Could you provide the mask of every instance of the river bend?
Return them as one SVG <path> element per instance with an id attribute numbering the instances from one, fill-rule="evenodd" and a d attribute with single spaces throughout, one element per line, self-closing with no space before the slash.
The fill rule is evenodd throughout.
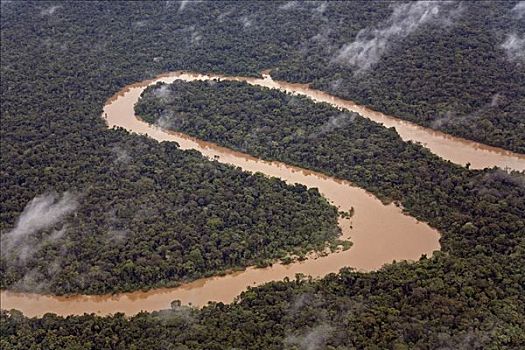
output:
<path id="1" fill-rule="evenodd" d="M 245 270 L 214 277 L 200 279 L 174 288 L 163 288 L 110 295 L 92 296 L 79 295 L 63 297 L 1 291 L 1 309 L 16 308 L 28 316 L 40 316 L 47 312 L 65 315 L 92 313 L 104 315 L 122 312 L 131 315 L 143 311 L 153 311 L 169 308 L 172 300 L 179 299 L 184 304 L 202 306 L 211 301 L 230 302 L 246 288 L 287 277 L 292 278 L 298 273 L 320 277 L 346 266 L 350 266 L 360 271 L 371 271 L 395 260 L 416 260 L 423 254 L 430 256 L 432 252 L 439 249 L 439 233 L 427 225 L 405 214 L 395 205 L 383 205 L 376 197 L 346 181 L 278 162 L 268 162 L 175 132 L 164 130 L 138 119 L 134 112 L 134 106 L 143 90 L 148 86 L 161 82 L 170 83 L 178 79 L 187 81 L 217 79 L 241 81 L 306 96 L 316 101 L 327 102 L 336 107 L 353 111 L 389 127 L 394 127 L 404 140 L 419 142 L 438 155 L 459 164 L 470 163 L 472 167 L 479 168 L 497 166 L 525 171 L 525 156 L 454 137 L 379 113 L 353 103 L 310 88 L 306 85 L 274 81 L 265 73 L 262 78 L 230 77 L 181 72 L 175 72 L 162 75 L 154 79 L 127 86 L 109 100 L 104 107 L 104 116 L 109 127 L 122 127 L 130 131 L 147 135 L 159 141 L 176 141 L 182 149 L 194 149 L 211 159 L 240 167 L 244 170 L 278 177 L 290 184 L 300 183 L 310 188 L 315 187 L 333 204 L 346 212 L 354 207 L 354 216 L 350 219 L 339 219 L 343 239 L 351 240 L 354 244 L 349 250 L 330 254 L 321 257 L 311 256 L 305 261 L 284 265 L 277 263 L 270 267 L 262 269 L 250 267 Z"/>

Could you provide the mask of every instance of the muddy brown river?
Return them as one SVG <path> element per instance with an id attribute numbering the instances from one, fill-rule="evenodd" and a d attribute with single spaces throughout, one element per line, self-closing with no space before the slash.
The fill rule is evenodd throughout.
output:
<path id="1" fill-rule="evenodd" d="M 259 285 L 274 280 L 281 280 L 286 277 L 294 278 L 297 273 L 318 277 L 337 271 L 342 267 L 349 266 L 362 271 L 374 270 L 395 260 L 416 260 L 423 254 L 430 255 L 439 248 L 439 232 L 403 213 L 396 205 L 383 205 L 376 197 L 346 181 L 281 163 L 265 161 L 178 133 L 164 130 L 146 123 L 135 117 L 134 106 L 143 90 L 149 85 L 162 81 L 168 83 L 180 78 L 188 81 L 220 78 L 241 81 L 308 96 L 316 101 L 322 101 L 357 112 L 368 118 L 396 128 L 403 139 L 420 142 L 442 157 L 461 164 L 468 162 L 474 167 L 499 166 L 525 170 L 525 157 L 502 150 L 459 139 L 392 118 L 301 85 L 274 81 L 267 75 L 262 79 L 175 72 L 160 76 L 155 79 L 128 86 L 110 99 L 104 107 L 104 115 L 109 127 L 119 126 L 140 134 L 145 134 L 159 141 L 175 141 L 184 149 L 195 149 L 211 159 L 241 167 L 243 170 L 262 173 L 280 178 L 291 184 L 298 183 L 317 188 L 333 204 L 346 212 L 353 207 L 355 211 L 353 218 L 338 220 L 342 230 L 342 239 L 352 240 L 353 246 L 348 250 L 329 254 L 323 257 L 311 256 L 305 261 L 284 265 L 277 263 L 265 269 L 251 268 L 221 276 L 202 279 L 173 288 L 164 288 L 111 295 L 93 296 L 82 295 L 62 297 L 1 291 L 1 309 L 16 308 L 28 316 L 40 316 L 47 312 L 65 315 L 92 313 L 103 315 L 121 312 L 131 315 L 143 311 L 153 311 L 169 308 L 172 300 L 179 299 L 184 304 L 202 306 L 211 301 L 230 302 L 249 286 Z"/>

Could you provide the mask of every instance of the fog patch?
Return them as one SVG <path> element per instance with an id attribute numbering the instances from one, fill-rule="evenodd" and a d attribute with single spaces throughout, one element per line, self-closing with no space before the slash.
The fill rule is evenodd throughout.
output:
<path id="1" fill-rule="evenodd" d="M 132 23 L 133 27 L 136 28 L 142 28 L 148 25 L 149 21 L 147 20 L 139 20 L 141 21 L 136 21 Z"/>
<path id="2" fill-rule="evenodd" d="M 128 151 L 119 146 L 113 146 L 112 151 L 116 157 L 114 161 L 114 163 L 119 163 L 128 164 L 132 159 L 132 157 L 130 156 Z"/>
<path id="3" fill-rule="evenodd" d="M 355 118 L 355 114 L 345 113 L 338 114 L 340 115 L 330 117 L 328 121 L 321 126 L 319 131 L 314 133 L 310 134 L 309 138 L 314 139 L 331 132 L 337 129 L 345 127 L 354 122 Z"/>
<path id="4" fill-rule="evenodd" d="M 317 43 L 324 44 L 326 44 L 329 40 L 329 38 L 328 37 L 331 32 L 331 29 L 328 27 L 324 27 L 322 31 L 318 33 L 309 40 L 313 41 Z"/>
<path id="5" fill-rule="evenodd" d="M 312 294 L 308 293 L 303 293 L 294 298 L 293 302 L 292 302 L 289 310 L 290 314 L 294 315 L 298 313 L 300 311 L 306 306 L 312 302 L 314 298 Z"/>
<path id="6" fill-rule="evenodd" d="M 302 350 L 320 350 L 326 348 L 326 343 L 335 329 L 331 326 L 327 324 L 321 324 L 304 333 L 305 334 L 287 336 L 283 342 L 285 346 L 298 346 Z"/>
<path id="7" fill-rule="evenodd" d="M 340 78 L 330 82 L 328 86 L 331 92 L 336 93 L 336 92 L 340 92 L 340 90 L 342 86 L 343 80 Z"/>
<path id="8" fill-rule="evenodd" d="M 523 18 L 525 15 L 525 1 L 519 1 L 511 10 L 511 12 L 519 19 Z"/>
<path id="9" fill-rule="evenodd" d="M 119 244 L 120 244 L 126 241 L 129 235 L 129 231 L 125 230 L 117 230 L 111 229 L 107 232 L 107 236 L 106 238 L 110 243 Z"/>
<path id="10" fill-rule="evenodd" d="M 434 129 L 439 129 L 443 128 L 448 125 L 451 125 L 460 123 L 468 121 L 474 118 L 477 114 L 476 112 L 462 116 L 458 116 L 458 115 L 451 111 L 447 111 L 446 113 L 438 118 L 437 118 L 431 122 L 430 126 Z"/>
<path id="11" fill-rule="evenodd" d="M 499 106 L 500 103 L 502 98 L 502 95 L 498 93 L 497 93 L 492 96 L 490 104 L 490 107 L 495 107 Z"/>
<path id="12" fill-rule="evenodd" d="M 189 2 L 189 0 L 183 0 L 181 1 L 180 2 L 178 11 L 179 13 L 183 12 Z"/>
<path id="13" fill-rule="evenodd" d="M 468 349 L 483 349 L 490 344 L 495 335 L 494 330 L 488 331 L 476 330 L 470 329 L 460 333 L 456 335 L 451 335 L 444 333 L 438 334 L 438 346 L 435 348 L 438 350 L 445 350 Z"/>
<path id="14" fill-rule="evenodd" d="M 506 40 L 502 43 L 501 47 L 506 51 L 507 56 L 510 61 L 525 60 L 525 35 L 520 35 L 515 33 L 507 34 Z"/>
<path id="15" fill-rule="evenodd" d="M 199 29 L 194 25 L 190 25 L 179 29 L 174 30 L 174 32 L 180 34 L 184 39 L 187 44 L 192 46 L 196 46 L 200 44 L 203 38 L 201 33 Z"/>
<path id="16" fill-rule="evenodd" d="M 355 74 L 357 74 L 365 72 L 378 62 L 383 54 L 388 51 L 393 40 L 404 38 L 414 32 L 423 25 L 434 23 L 445 25 L 451 24 L 451 18 L 454 18 L 461 11 L 460 7 L 450 9 L 448 5 L 452 3 L 448 1 L 419 1 L 399 4 L 392 6 L 393 12 L 383 25 L 378 28 L 366 28 L 359 31 L 354 42 L 343 45 L 332 61 L 342 64 L 347 64 L 355 68 Z"/>
<path id="17" fill-rule="evenodd" d="M 69 45 L 65 42 L 61 42 L 57 40 L 54 40 L 50 38 L 46 38 L 42 40 L 42 45 L 49 51 L 58 52 L 58 51 L 62 52 L 67 51 Z"/>
<path id="18" fill-rule="evenodd" d="M 282 10 L 291 10 L 297 8 L 299 5 L 300 4 L 296 1 L 289 1 L 284 4 L 279 6 L 279 9 Z"/>
<path id="19" fill-rule="evenodd" d="M 244 16 L 240 18 L 240 21 L 244 28 L 248 28 L 252 26 L 253 24 L 253 20 L 247 16 Z"/>
<path id="20" fill-rule="evenodd" d="M 224 19 L 233 13 L 233 10 L 228 10 L 230 11 L 226 11 L 221 13 L 217 16 L 217 21 L 221 23 L 225 20 Z"/>
<path id="21" fill-rule="evenodd" d="M 45 292 L 49 291 L 51 285 L 62 272 L 63 270 L 62 263 L 62 257 L 66 254 L 67 250 L 66 246 L 62 245 L 59 252 L 59 256 L 54 259 L 45 267 L 41 268 L 37 267 L 30 270 L 20 279 L 11 286 L 12 289 L 17 290 L 29 291 L 39 293 Z"/>
<path id="22" fill-rule="evenodd" d="M 325 25 L 316 35 L 310 38 L 310 42 L 315 46 L 320 49 L 328 56 L 333 56 L 334 52 L 338 51 L 338 47 L 333 44 L 333 40 L 329 38 L 333 31 L 329 25 Z"/>
<path id="23" fill-rule="evenodd" d="M 162 111 L 160 116 L 157 120 L 155 124 L 158 127 L 162 129 L 171 129 L 178 130 L 182 128 L 186 123 L 186 119 L 184 115 L 167 110 Z"/>
<path id="24" fill-rule="evenodd" d="M 15 290 L 34 291 L 34 292 L 45 291 L 47 288 L 48 284 L 44 282 L 45 276 L 35 268 L 24 275 L 23 278 L 14 283 L 11 288 Z"/>
<path id="25" fill-rule="evenodd" d="M 11 254 L 15 250 L 25 250 L 26 259 L 30 251 L 34 251 L 42 243 L 36 243 L 30 242 L 29 238 L 34 234 L 55 225 L 77 209 L 79 205 L 77 198 L 71 193 L 66 191 L 60 197 L 56 194 L 47 194 L 36 197 L 27 204 L 20 216 L 14 229 L 8 232 L 2 236 L 1 245 L 1 256 L 5 257 Z M 59 237 L 51 235 L 48 239 Z"/>
<path id="26" fill-rule="evenodd" d="M 162 85 L 152 90 L 152 93 L 156 98 L 161 99 L 167 99 L 170 97 L 171 93 L 169 85 L 165 84 Z"/>
<path id="27" fill-rule="evenodd" d="M 41 239 L 32 239 L 34 240 L 27 239 L 18 243 L 17 247 L 17 257 L 16 264 L 23 265 L 35 255 L 39 251 L 45 246 L 49 244 L 53 244 L 64 236 L 67 230 L 67 226 L 65 226 L 59 230 L 55 230 L 48 236 Z"/>
<path id="28" fill-rule="evenodd" d="M 200 0 L 183 0 L 179 2 L 179 4 L 178 13 L 182 13 L 188 6 L 189 3 L 196 3 L 203 2 Z"/>
<path id="29" fill-rule="evenodd" d="M 492 108 L 496 108 L 500 106 L 505 99 L 505 95 L 498 93 L 493 94 L 489 103 L 482 107 L 476 110 L 471 113 L 464 115 L 459 115 L 452 111 L 448 111 L 443 115 L 437 118 L 431 122 L 430 126 L 434 129 L 440 129 L 448 125 L 455 125 L 473 121 L 484 113 Z"/>
<path id="30" fill-rule="evenodd" d="M 196 31 L 194 31 L 191 33 L 190 42 L 192 46 L 196 46 L 200 44 L 202 39 L 202 35 L 198 32 Z"/>
<path id="31" fill-rule="evenodd" d="M 44 17 L 45 16 L 53 16 L 57 10 L 61 9 L 63 7 L 60 5 L 55 5 L 48 7 L 41 10 L 40 12 L 40 16 Z"/>
<path id="32" fill-rule="evenodd" d="M 312 11 L 317 14 L 322 14 L 326 11 L 328 4 L 327 2 L 322 2 L 319 6 L 313 9 Z"/>

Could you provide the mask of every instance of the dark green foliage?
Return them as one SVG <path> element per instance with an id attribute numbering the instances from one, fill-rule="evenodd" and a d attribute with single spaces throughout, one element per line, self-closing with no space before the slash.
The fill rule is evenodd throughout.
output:
<path id="1" fill-rule="evenodd" d="M 495 244 L 495 237 L 502 235 L 517 243 L 525 231 L 525 180 L 522 173 L 514 172 L 510 174 L 498 169 L 478 171 L 464 168 L 442 160 L 420 145 L 403 142 L 393 129 L 387 129 L 354 113 L 345 113 L 326 104 L 316 104 L 304 97 L 291 96 L 281 92 L 237 82 L 187 82 L 177 81 L 169 87 L 168 97 L 157 98 L 155 92 L 159 85 L 148 88 L 136 107 L 136 112 L 150 122 L 160 122 L 166 127 L 270 160 L 277 160 L 322 172 L 351 181 L 385 199 L 399 201 L 409 214 L 428 222 L 442 232 L 442 244 L 446 250 L 462 255 L 471 253 L 464 249 L 475 243 L 485 253 L 509 251 L 509 246 Z M 469 222 L 479 229 L 470 230 L 463 227 Z"/>
<path id="2" fill-rule="evenodd" d="M 2 288 L 58 293 L 104 293 L 170 285 L 222 271 L 254 264 L 259 260 L 279 258 L 289 253 L 303 254 L 306 250 L 320 248 L 339 234 L 336 209 L 328 204 L 316 190 L 308 190 L 303 186 L 289 186 L 277 179 L 268 179 L 259 174 L 249 175 L 237 169 L 204 159 L 196 152 L 179 150 L 176 144 L 158 142 L 120 130 L 107 130 L 101 117 L 104 101 L 125 84 L 146 77 L 142 55 L 121 52 L 127 45 L 116 47 L 99 38 L 107 31 L 96 25 L 84 27 L 77 25 L 87 19 L 82 12 L 88 8 L 102 16 L 98 20 L 109 25 L 104 16 L 113 16 L 100 4 L 81 3 L 79 8 L 65 4 L 56 9 L 53 16 L 40 14 L 46 3 L 3 3 L 2 28 L 2 76 L 1 229 L 4 236 L 13 228 L 25 205 L 35 197 L 50 192 L 76 192 L 80 202 L 78 211 L 56 227 L 32 235 L 24 245 L 1 255 Z M 53 232 L 65 227 L 65 235 L 49 244 L 39 245 Z M 20 259 L 19 255 L 26 247 L 31 250 L 30 258 Z M 124 11 L 130 11 L 128 4 L 114 4 Z M 135 65 L 128 67 L 126 57 L 134 59 Z M 141 5 L 146 12 L 151 3 Z"/>
<path id="3" fill-rule="evenodd" d="M 102 293 L 173 284 L 222 271 L 229 268 L 252 265 L 259 259 L 282 257 L 287 252 L 300 252 L 323 247 L 325 241 L 332 240 L 340 233 L 337 227 L 337 211 L 324 200 L 316 190 L 308 190 L 303 186 L 290 186 L 275 178 L 269 179 L 260 174 L 251 175 L 234 168 L 204 159 L 195 151 L 180 151 L 174 143 L 158 143 L 145 137 L 130 138 L 126 132 L 117 130 L 91 142 L 83 142 L 83 152 L 90 152 L 89 158 L 77 157 L 72 161 L 65 153 L 63 159 L 49 160 L 45 152 L 32 151 L 11 160 L 44 166 L 43 175 L 36 169 L 25 177 L 8 171 L 3 183 L 17 188 L 16 182 L 31 183 L 30 193 L 40 194 L 51 188 L 58 190 L 77 190 L 80 200 L 78 212 L 61 224 L 65 229 L 64 237 L 44 246 L 29 259 L 24 260 L 16 258 L 24 247 L 35 245 L 30 249 L 38 249 L 38 244 L 33 242 L 22 244 L 3 258 L 4 285 L 17 289 L 52 291 L 56 293 Z M 10 220 L 25 204 L 20 195 L 3 199 L 4 216 Z M 48 271 L 49 262 L 57 262 L 61 271 Z M 51 230 L 47 230 L 40 238 L 49 237 Z M 62 143 L 62 149 L 70 150 Z"/>
<path id="4" fill-rule="evenodd" d="M 354 346 L 358 348 L 374 345 L 380 348 L 464 348 L 468 349 L 517 348 L 525 344 L 523 317 L 524 313 L 525 191 L 524 173 L 508 173 L 499 169 L 469 170 L 441 160 L 419 145 L 404 143 L 394 131 L 351 113 L 344 113 L 325 104 L 316 104 L 305 98 L 285 94 L 281 92 L 237 82 L 177 82 L 169 86 L 169 93 L 159 100 L 154 93 L 162 84 L 148 88 L 135 108 L 149 122 L 157 122 L 180 131 L 268 159 L 275 159 L 313 169 L 353 181 L 383 197 L 398 200 L 409 213 L 427 221 L 442 231 L 442 252 L 429 260 L 423 259 L 416 265 L 394 264 L 376 273 L 360 274 L 347 272 L 305 285 L 308 291 L 307 298 L 311 304 L 288 316 L 290 303 L 305 298 L 302 288 L 284 296 L 281 292 L 292 288 L 292 284 L 272 284 L 245 293 L 239 305 L 232 305 L 227 313 L 230 318 L 242 312 L 250 312 L 249 320 L 265 328 L 270 321 L 283 327 L 270 337 L 246 330 L 249 336 L 241 336 L 239 342 L 225 338 L 219 343 L 248 348 L 252 336 L 266 348 L 281 348 L 291 340 L 310 339 L 312 335 L 326 334 L 326 343 L 335 347 Z M 219 334 L 227 334 L 232 331 L 219 326 Z"/>
<path id="5" fill-rule="evenodd" d="M 356 26 L 354 16 L 361 16 L 359 10 L 351 12 L 347 3 L 330 3 L 322 19 L 309 31 L 304 27 L 305 37 L 302 49 L 291 59 L 272 71 L 272 76 L 283 80 L 313 83 L 314 87 L 371 107 L 385 113 L 469 139 L 519 152 L 525 154 L 525 55 L 513 60 L 508 58 L 502 45 L 510 34 L 525 36 L 525 21 L 511 10 L 516 2 L 477 1 L 452 4 L 452 15 L 443 14 L 442 20 L 424 25 L 403 39 L 394 37 L 389 40 L 390 46 L 375 65 L 363 74 L 354 74 L 356 70 L 344 62 L 333 61 L 342 46 L 352 42 L 360 29 L 365 27 L 381 29 L 388 24 L 388 18 L 393 11 L 376 9 L 377 15 L 364 26 Z M 338 21 L 349 25 L 341 26 L 335 25 Z M 376 1 L 369 6 L 379 7 Z"/>
<path id="6" fill-rule="evenodd" d="M 2 314 L 2 345 L 4 349 L 24 349 L 33 346 L 37 349 L 50 349 L 67 347 L 85 349 L 258 349 L 309 349 L 305 346 L 317 344 L 317 349 L 350 349 L 354 348 L 387 349 L 417 348 L 422 349 L 517 349 L 525 347 L 523 286 L 524 266 L 516 260 L 505 266 L 486 258 L 459 259 L 440 254 L 432 259 L 423 259 L 416 264 L 397 263 L 377 272 L 366 274 L 343 270 L 337 275 L 332 274 L 319 281 L 310 282 L 303 279 L 287 282 L 275 282 L 244 292 L 238 302 L 230 305 L 215 302 L 199 311 L 177 306 L 173 309 L 149 314 L 143 313 L 128 319 L 119 314 L 108 317 L 89 315 L 62 318 L 49 314 L 41 318 L 28 319 L 16 312 Z"/>
<path id="7" fill-rule="evenodd" d="M 182 69 L 257 76 L 261 69 L 273 68 L 273 76 L 289 80 L 306 81 L 356 100 L 386 112 L 429 124 L 426 115 L 454 110 L 460 117 L 485 108 L 495 93 L 503 93 L 502 104 L 473 114 L 484 130 L 471 123 L 451 132 L 523 152 L 523 69 L 505 60 L 500 45 L 505 35 L 520 25 L 508 17 L 515 2 L 464 2 L 464 17 L 459 17 L 458 26 L 443 31 L 431 26 L 414 33 L 388 52 L 362 83 L 356 82 L 349 68 L 329 63 L 332 56 L 343 44 L 351 42 L 360 29 L 376 26 L 393 12 L 388 2 L 329 2 L 323 15 L 313 11 L 320 3 L 303 3 L 289 10 L 277 9 L 282 3 L 256 2 L 188 2 L 182 12 L 174 2 L 86 2 L 63 3 L 3 1 L 1 12 L 1 230 L 10 229 L 28 201 L 46 191 L 75 189 L 97 200 L 90 223 L 107 218 L 100 214 L 115 197 L 123 208 L 114 213 L 125 226 L 138 224 L 126 209 L 146 203 L 167 216 L 169 205 L 153 197 L 153 192 L 165 199 L 163 180 L 168 180 L 172 155 L 181 154 L 177 164 L 200 164 L 244 177 L 235 171 L 203 161 L 195 154 L 176 151 L 173 144 L 161 144 L 119 131 L 108 131 L 100 117 L 105 100 L 125 85 L 170 70 Z M 237 304 L 214 304 L 200 311 L 177 307 L 172 311 L 139 315 L 127 320 L 122 314 L 109 317 L 85 316 L 62 318 L 52 315 L 29 320 L 16 313 L 1 315 L 1 349 L 110 349 L 267 349 L 298 348 L 303 336 L 325 334 L 327 348 L 521 349 L 524 345 L 525 246 L 523 184 L 519 174 L 508 174 L 500 170 L 468 171 L 437 159 L 419 146 L 402 143 L 394 132 L 356 118 L 357 129 L 323 135 L 315 146 L 327 156 L 320 158 L 296 144 L 298 152 L 277 154 L 354 180 L 384 197 L 402 200 L 408 211 L 443 229 L 443 253 L 414 264 L 399 263 L 369 274 L 344 271 L 317 282 L 275 282 L 246 292 Z M 116 161 L 123 150 L 132 150 L 131 169 Z M 251 175 L 238 183 L 240 189 L 248 179 L 266 185 L 273 183 Z M 136 174 L 145 174 L 143 184 L 128 184 Z M 349 152 L 332 152 L 334 143 L 353 149 Z M 311 39 L 326 32 L 326 40 L 313 45 Z M 329 118 L 331 111 L 317 105 L 318 112 Z M 267 143 L 260 143 L 258 152 L 267 152 Z M 347 133 L 361 139 L 340 139 Z M 50 16 L 50 7 L 59 5 Z M 97 253 L 105 248 L 97 243 Z M 121 289 L 127 281 L 118 280 Z M 81 255 L 79 261 L 91 258 Z"/>

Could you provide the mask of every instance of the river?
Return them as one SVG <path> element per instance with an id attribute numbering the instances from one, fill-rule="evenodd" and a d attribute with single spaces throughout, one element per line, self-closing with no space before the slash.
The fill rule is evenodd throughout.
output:
<path id="1" fill-rule="evenodd" d="M 475 169 L 491 168 L 495 166 L 505 169 L 506 168 L 521 171 L 525 170 L 525 155 L 471 141 L 428 128 L 381 113 L 357 104 L 352 101 L 342 99 L 321 91 L 310 88 L 308 84 L 297 84 L 273 80 L 267 72 L 262 73 L 263 78 L 240 77 L 215 74 L 208 75 L 189 72 L 175 72 L 162 75 L 161 80 L 168 83 L 178 79 L 188 81 L 217 79 L 239 81 L 244 81 L 250 84 L 276 89 L 298 95 L 303 95 L 317 102 L 326 102 L 333 106 L 357 113 L 369 119 L 382 124 L 386 127 L 394 127 L 403 140 L 416 142 L 421 144 L 437 155 L 444 159 L 463 166 L 470 162 L 470 168 Z M 155 82 L 160 81 L 155 78 Z"/>
<path id="2" fill-rule="evenodd" d="M 326 256 L 311 256 L 305 261 L 284 265 L 277 263 L 265 269 L 250 268 L 222 276 L 201 279 L 173 288 L 163 288 L 110 295 L 94 296 L 79 295 L 62 297 L 5 291 L 1 292 L 1 309 L 16 308 L 28 316 L 40 316 L 47 312 L 65 315 L 92 313 L 104 315 L 122 312 L 131 315 L 143 311 L 153 311 L 169 308 L 172 300 L 179 299 L 184 304 L 202 306 L 211 301 L 230 302 L 246 288 L 287 277 L 293 278 L 298 272 L 318 278 L 346 266 L 350 266 L 361 271 L 371 271 L 395 260 L 416 260 L 423 254 L 430 256 L 432 252 L 439 249 L 439 232 L 405 214 L 395 205 L 383 205 L 376 197 L 346 181 L 281 163 L 265 161 L 178 133 L 161 129 L 144 122 L 135 117 L 134 106 L 143 90 L 149 85 L 162 81 L 168 83 L 181 79 L 188 81 L 220 78 L 247 82 L 251 84 L 276 88 L 289 92 L 305 95 L 317 101 L 322 101 L 360 113 L 366 117 L 389 126 L 395 126 L 403 139 L 420 142 L 442 157 L 462 164 L 470 161 L 472 167 L 505 166 L 515 169 L 525 169 L 525 158 L 520 155 L 442 134 L 370 110 L 301 85 L 274 81 L 266 74 L 261 78 L 228 77 L 179 72 L 174 72 L 126 87 L 110 99 L 104 107 L 104 116 L 109 127 L 119 126 L 134 132 L 147 135 L 159 141 L 175 141 L 184 149 L 194 149 L 211 159 L 241 167 L 245 170 L 278 177 L 291 184 L 298 183 L 317 188 L 333 204 L 346 212 L 354 207 L 354 215 L 350 220 L 341 218 L 339 222 L 342 232 L 342 238 L 351 240 L 353 245 L 349 250 L 330 254 Z"/>

